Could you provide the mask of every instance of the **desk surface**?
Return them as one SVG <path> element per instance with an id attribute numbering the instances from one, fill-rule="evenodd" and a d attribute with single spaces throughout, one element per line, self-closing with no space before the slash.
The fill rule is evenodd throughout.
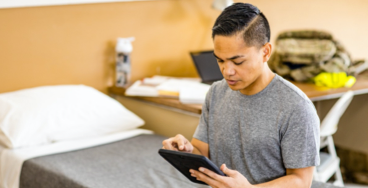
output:
<path id="1" fill-rule="evenodd" d="M 368 93 L 368 71 L 365 71 L 357 76 L 357 80 L 355 84 L 350 88 L 341 88 L 333 89 L 325 87 L 320 87 L 315 85 L 311 83 L 303 83 L 291 81 L 291 82 L 304 92 L 312 101 L 316 101 L 329 99 L 338 98 L 343 95 L 346 91 L 350 90 L 354 91 L 354 95 Z"/>
<path id="2" fill-rule="evenodd" d="M 202 105 L 200 104 L 184 104 L 180 103 L 179 99 L 175 98 L 154 97 L 138 97 L 126 96 L 135 99 L 146 101 L 158 104 L 167 106 L 172 107 L 186 111 L 198 114 L 201 114 L 202 110 Z M 109 90 L 110 93 L 118 95 L 124 95 L 126 89 L 124 88 L 110 87 Z"/>
<path id="3" fill-rule="evenodd" d="M 368 93 L 368 71 L 365 72 L 357 76 L 357 80 L 355 84 L 350 88 L 340 88 L 334 89 L 323 87 L 319 87 L 311 83 L 302 83 L 290 81 L 299 88 L 313 101 L 325 100 L 329 99 L 338 98 L 348 90 L 353 90 L 355 95 L 360 94 Z M 202 105 L 190 104 L 183 104 L 176 98 L 171 98 L 149 97 L 131 97 L 136 99 L 150 102 L 163 105 L 180 109 L 186 111 L 194 113 L 201 114 L 202 109 Z M 122 95 L 124 94 L 125 90 L 124 88 L 110 87 L 109 92 L 113 94 Z"/>

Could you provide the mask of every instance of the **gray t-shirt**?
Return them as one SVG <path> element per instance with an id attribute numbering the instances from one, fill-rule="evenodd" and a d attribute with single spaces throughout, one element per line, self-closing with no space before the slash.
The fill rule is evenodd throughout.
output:
<path id="1" fill-rule="evenodd" d="M 238 91 L 234 91 L 229 88 L 225 80 L 215 82 L 211 87 L 206 97 L 205 103 L 203 106 L 200 122 L 195 132 L 193 137 L 209 144 L 210 159 L 219 166 L 225 163 L 229 168 L 237 170 L 247 178 L 251 184 L 267 182 L 286 175 L 286 168 L 293 169 L 319 165 L 319 128 L 320 122 L 313 104 L 303 92 L 295 86 L 276 74 L 268 86 L 259 93 L 252 95 L 245 95 Z"/>

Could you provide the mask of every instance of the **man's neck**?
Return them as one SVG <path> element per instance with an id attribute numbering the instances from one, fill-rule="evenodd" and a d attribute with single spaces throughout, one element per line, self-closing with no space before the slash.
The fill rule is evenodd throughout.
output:
<path id="1" fill-rule="evenodd" d="M 269 84 L 275 76 L 275 75 L 270 69 L 268 66 L 267 62 L 265 62 L 261 75 L 250 85 L 246 88 L 242 90 L 240 90 L 241 93 L 245 95 L 252 95 L 256 94 L 260 92 L 269 85 Z"/>

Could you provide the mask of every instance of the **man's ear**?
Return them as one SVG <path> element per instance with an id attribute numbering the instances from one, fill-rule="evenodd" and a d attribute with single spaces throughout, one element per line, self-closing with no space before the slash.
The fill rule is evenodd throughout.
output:
<path id="1" fill-rule="evenodd" d="M 263 62 L 267 62 L 269 59 L 271 55 L 272 51 L 272 45 L 270 43 L 266 43 L 262 48 L 263 58 Z"/>

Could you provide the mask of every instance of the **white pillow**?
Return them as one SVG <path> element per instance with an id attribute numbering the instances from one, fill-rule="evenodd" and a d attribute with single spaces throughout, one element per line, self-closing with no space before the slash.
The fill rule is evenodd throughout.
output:
<path id="1" fill-rule="evenodd" d="M 28 89 L 0 94 L 0 144 L 8 148 L 17 148 L 51 143 L 63 140 L 76 139 L 98 136 L 120 131 L 136 128 L 144 124 L 143 120 L 128 110 L 117 101 L 102 93 L 90 87 L 82 85 L 63 85 L 59 86 L 47 86 Z"/>

